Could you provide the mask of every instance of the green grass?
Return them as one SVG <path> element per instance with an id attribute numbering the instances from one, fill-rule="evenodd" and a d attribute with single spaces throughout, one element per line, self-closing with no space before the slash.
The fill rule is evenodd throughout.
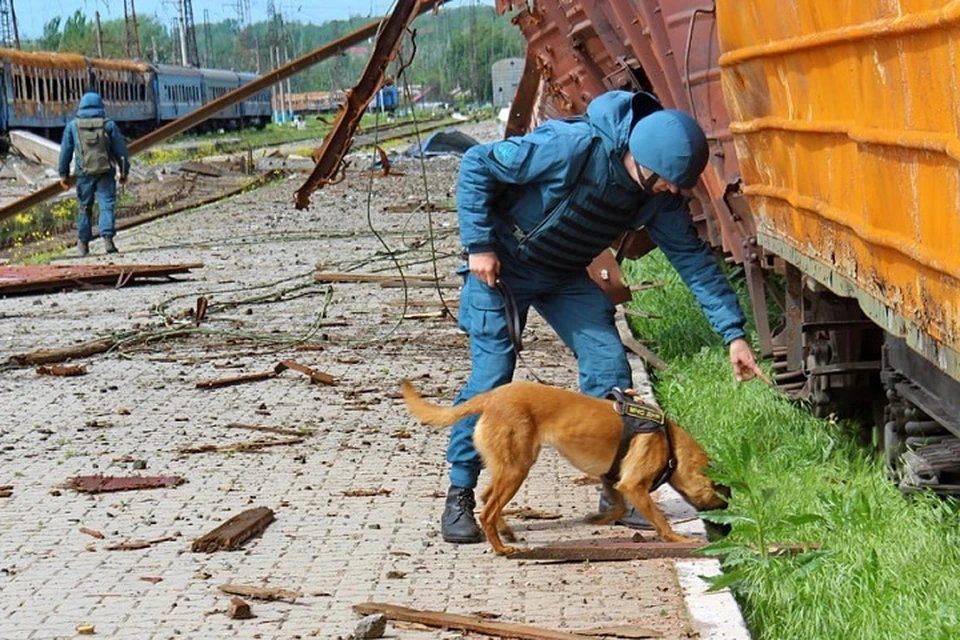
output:
<path id="1" fill-rule="evenodd" d="M 725 573 L 714 586 L 732 588 L 756 639 L 932 639 L 960 638 L 960 513 L 955 502 L 930 495 L 903 496 L 885 476 L 878 454 L 855 446 L 855 424 L 814 418 L 803 406 L 788 400 L 759 381 L 738 384 L 733 379 L 725 346 L 711 330 L 689 292 L 659 251 L 625 268 L 629 281 L 664 281 L 665 287 L 636 293 L 632 306 L 657 315 L 659 319 L 630 319 L 636 334 L 670 364 L 670 370 L 657 376 L 655 386 L 658 399 L 703 445 L 712 458 L 716 477 L 734 490 L 729 508 L 711 518 L 732 525 L 731 536 L 715 544 L 713 552 L 722 558 Z M 820 550 L 787 556 L 766 553 L 767 544 L 816 543 Z M 749 308 L 736 272 L 732 275 L 745 310 Z"/>

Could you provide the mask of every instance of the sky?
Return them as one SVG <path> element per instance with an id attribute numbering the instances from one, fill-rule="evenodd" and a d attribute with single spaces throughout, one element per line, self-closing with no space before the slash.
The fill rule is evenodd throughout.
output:
<path id="1" fill-rule="evenodd" d="M 59 14 L 64 20 L 79 8 L 91 19 L 98 10 L 102 21 L 123 18 L 124 0 L 12 0 L 17 17 L 20 38 L 33 39 L 42 35 L 43 25 Z M 286 19 L 317 23 L 357 16 L 380 17 L 395 4 L 395 0 L 274 0 L 274 6 Z M 191 0 L 196 25 L 204 22 L 205 10 L 212 23 L 230 18 L 236 19 L 238 15 L 236 5 L 244 0 Z M 164 25 L 172 25 L 176 20 L 179 0 L 133 0 L 138 18 L 143 15 L 155 15 Z M 267 20 L 267 0 L 248 0 L 253 22 Z M 473 4 L 493 5 L 494 0 L 451 0 L 450 6 L 469 6 Z"/>

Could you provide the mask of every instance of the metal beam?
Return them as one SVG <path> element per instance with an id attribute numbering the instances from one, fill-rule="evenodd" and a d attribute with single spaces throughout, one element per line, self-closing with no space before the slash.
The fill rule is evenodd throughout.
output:
<path id="1" fill-rule="evenodd" d="M 341 38 L 331 42 L 264 75 L 226 94 L 195 111 L 169 123 L 134 141 L 128 147 L 128 152 L 132 156 L 169 139 L 205 121 L 214 115 L 260 92 L 285 79 L 303 71 L 375 35 L 387 20 L 380 20 L 371 23 Z M 54 183 L 28 196 L 10 204 L 0 210 L 0 222 L 49 199 L 62 192 L 59 185 Z M 443 4 L 448 0 L 420 0 L 415 11 L 416 17 Z M 73 184 L 74 178 L 70 177 L 69 183 Z"/>
<path id="2" fill-rule="evenodd" d="M 425 10 L 425 6 L 436 4 L 433 0 L 400 0 L 379 33 L 372 53 L 358 83 L 347 94 L 347 100 L 338 114 L 331 131 L 324 139 L 320 149 L 313 153 L 316 164 L 311 174 L 296 193 L 296 208 L 302 210 L 308 208 L 310 194 L 335 178 L 365 109 L 382 85 L 387 65 L 397 56 L 403 35 L 414 19 Z"/>

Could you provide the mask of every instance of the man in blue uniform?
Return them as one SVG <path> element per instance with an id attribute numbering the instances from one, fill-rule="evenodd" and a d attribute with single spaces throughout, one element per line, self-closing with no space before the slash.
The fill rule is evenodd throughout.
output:
<path id="1" fill-rule="evenodd" d="M 115 243 L 114 210 L 116 195 L 116 170 L 119 169 L 121 185 L 126 183 L 130 166 L 125 141 L 118 127 L 113 121 L 106 118 L 103 101 L 96 92 L 88 92 L 82 96 L 76 118 L 66 126 L 62 138 L 59 165 L 60 185 L 65 191 L 70 187 L 66 181 L 70 174 L 70 163 L 76 156 L 75 165 L 77 195 L 80 207 L 77 227 L 78 233 L 78 256 L 87 256 L 92 237 L 91 222 L 94 200 L 99 203 L 98 227 L 107 253 L 118 253 Z"/>
<path id="2" fill-rule="evenodd" d="M 460 327 L 470 335 L 472 372 L 456 403 L 511 381 L 516 363 L 500 281 L 512 294 L 522 330 L 532 305 L 577 357 L 581 392 L 604 398 L 613 387 L 631 388 L 631 371 L 614 321 L 615 306 L 584 270 L 594 257 L 606 249 L 623 230 L 644 226 L 695 296 L 713 328 L 729 346 L 731 363 L 737 380 L 748 380 L 760 371 L 744 333 L 745 320 L 734 293 L 708 245 L 698 238 L 681 189 L 693 188 L 708 161 L 707 138 L 695 120 L 681 111 L 663 110 L 649 94 L 612 91 L 591 101 L 585 117 L 547 122 L 530 134 L 472 148 L 463 157 L 458 181 L 457 198 L 461 239 L 468 255 L 459 315 Z M 450 486 L 441 522 L 442 537 L 449 543 L 474 543 L 484 540 L 474 516 L 474 491 L 482 465 L 471 438 L 477 417 L 467 417 L 453 426 L 448 449 Z"/>

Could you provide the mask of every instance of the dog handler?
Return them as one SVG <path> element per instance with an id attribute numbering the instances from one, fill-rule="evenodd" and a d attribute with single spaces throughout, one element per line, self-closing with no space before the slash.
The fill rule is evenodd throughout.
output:
<path id="1" fill-rule="evenodd" d="M 119 169 L 121 185 L 127 182 L 130 165 L 125 141 L 116 123 L 106 118 L 104 104 L 99 94 L 91 91 L 84 94 L 81 98 L 76 118 L 65 127 L 62 139 L 59 163 L 60 186 L 64 191 L 69 188 L 67 180 L 70 174 L 70 164 L 76 155 L 75 166 L 77 194 L 80 207 L 77 226 L 78 236 L 77 252 L 81 258 L 87 255 L 92 237 L 91 224 L 94 200 L 99 203 L 98 227 L 107 253 L 118 253 L 115 243 L 114 210 L 116 195 L 116 169 Z"/>
<path id="2" fill-rule="evenodd" d="M 614 387 L 632 387 L 631 371 L 614 321 L 615 307 L 585 269 L 622 231 L 644 226 L 693 293 L 714 330 L 725 340 L 736 380 L 747 380 L 761 372 L 744 334 L 745 319 L 733 291 L 708 245 L 698 237 L 681 190 L 694 187 L 708 160 L 707 142 L 702 128 L 687 113 L 664 109 L 648 94 L 611 91 L 590 102 L 585 117 L 549 121 L 528 135 L 470 148 L 462 159 L 456 195 L 461 238 L 468 262 L 459 272 L 466 278 L 460 301 L 459 324 L 470 337 L 472 372 L 456 403 L 512 381 L 516 361 L 502 290 L 511 291 L 522 332 L 530 305 L 548 322 L 577 358 L 581 392 L 603 398 Z M 482 463 L 472 443 L 476 416 L 462 419 L 453 427 L 447 453 L 451 481 L 441 522 L 443 540 L 454 543 L 479 543 L 484 537 L 474 517 L 475 490 Z M 624 523 L 643 527 L 642 517 L 632 509 Z"/>

